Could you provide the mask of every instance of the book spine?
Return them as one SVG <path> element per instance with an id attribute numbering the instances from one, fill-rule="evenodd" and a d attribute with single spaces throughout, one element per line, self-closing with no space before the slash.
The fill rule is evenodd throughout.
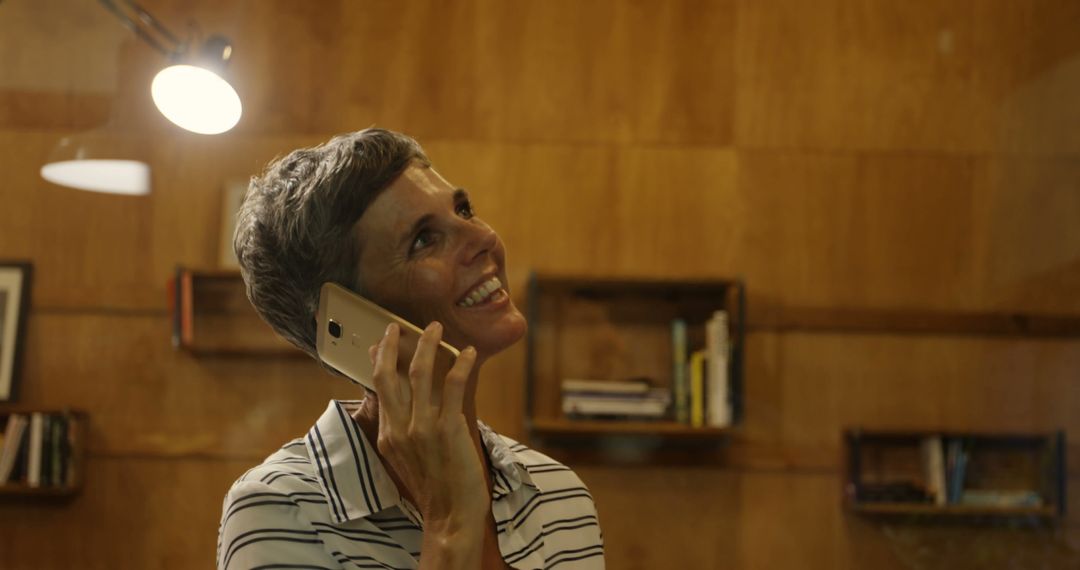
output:
<path id="1" fill-rule="evenodd" d="M 687 325 L 684 319 L 674 319 L 671 324 L 671 329 L 673 356 L 673 375 L 672 379 L 675 420 L 680 423 L 686 424 L 690 423 L 690 405 L 689 378 L 687 372 Z"/>
<path id="2" fill-rule="evenodd" d="M 27 464 L 26 479 L 27 484 L 31 487 L 38 487 L 41 483 L 42 450 L 44 423 L 44 418 L 43 414 L 38 412 L 31 414 L 30 427 L 30 435 Z"/>
<path id="3" fill-rule="evenodd" d="M 5 484 L 12 479 L 25 425 L 25 418 L 19 414 L 13 413 L 8 416 L 5 429 L 4 445 L 0 452 L 0 485 Z"/>
<path id="4" fill-rule="evenodd" d="M 51 451 L 52 436 L 53 438 L 51 415 L 47 414 L 42 414 L 42 426 L 41 457 L 39 469 L 39 485 L 43 486 L 47 486 L 51 485 L 51 479 L 52 461 L 53 455 Z"/>
<path id="5" fill-rule="evenodd" d="M 704 427 L 705 423 L 705 383 L 706 365 L 707 359 L 705 350 L 699 350 L 692 353 L 690 359 L 690 422 L 693 427 Z"/>
<path id="6" fill-rule="evenodd" d="M 939 506 L 944 506 L 947 501 L 945 478 L 946 480 L 944 455 L 941 436 L 931 436 L 924 439 L 922 445 L 924 472 L 928 493 L 932 496 L 934 503 Z"/>
<path id="7" fill-rule="evenodd" d="M 27 470 L 30 433 L 28 417 L 24 417 L 22 424 L 21 434 L 16 448 L 17 452 L 15 458 L 14 465 L 10 477 L 10 482 L 25 482 Z"/>
<path id="8" fill-rule="evenodd" d="M 638 395 L 645 394 L 650 390 L 650 386 L 647 382 L 638 380 L 630 381 L 594 380 L 576 379 L 571 379 L 569 378 L 562 381 L 561 388 L 564 393 L 569 392 L 583 392 L 616 393 Z"/>
<path id="9" fill-rule="evenodd" d="M 50 417 L 50 425 L 51 423 L 49 449 L 51 458 L 49 476 L 49 484 L 55 487 L 61 486 L 63 481 L 61 475 L 63 461 L 62 440 L 65 435 L 62 416 L 55 414 Z"/>
<path id="10" fill-rule="evenodd" d="M 181 329 L 181 345 L 190 347 L 194 345 L 194 308 L 193 276 L 191 271 L 183 270 L 180 277 Z"/>
<path id="11" fill-rule="evenodd" d="M 59 446 L 60 459 L 57 484 L 59 486 L 66 486 L 70 485 L 68 474 L 72 460 L 72 450 L 70 444 L 70 416 L 65 413 L 57 416 L 58 424 Z"/>
<path id="12" fill-rule="evenodd" d="M 726 427 L 732 424 L 732 415 L 729 395 L 728 374 L 729 348 L 727 315 L 726 311 L 716 311 L 706 325 L 706 336 L 708 368 L 708 381 L 707 392 L 708 408 L 706 420 L 708 425 L 716 427 Z"/>

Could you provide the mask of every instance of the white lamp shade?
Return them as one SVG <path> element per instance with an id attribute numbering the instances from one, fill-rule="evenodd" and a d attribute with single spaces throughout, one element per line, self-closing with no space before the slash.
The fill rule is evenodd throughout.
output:
<path id="1" fill-rule="evenodd" d="M 133 195 L 144 195 L 150 193 L 150 168 L 148 164 L 133 160 L 103 159 L 75 159 L 48 163 L 41 167 L 40 173 L 45 180 L 60 185 L 84 190 L 107 193 Z"/>
<path id="2" fill-rule="evenodd" d="M 228 82 L 210 70 L 192 65 L 173 65 L 162 70 L 155 76 L 151 88 L 152 98 L 161 113 L 172 122 L 184 129 L 201 134 L 217 134 L 227 131 L 236 125 L 242 114 L 241 102 L 236 92 Z"/>

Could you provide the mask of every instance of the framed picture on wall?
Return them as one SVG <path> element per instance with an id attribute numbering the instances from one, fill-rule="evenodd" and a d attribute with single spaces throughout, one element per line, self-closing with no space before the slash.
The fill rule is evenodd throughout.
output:
<path id="1" fill-rule="evenodd" d="M 26 326 L 30 305 L 32 265 L 28 262 L 0 261 L 0 402 L 14 401 L 17 395 L 18 381 Z"/>

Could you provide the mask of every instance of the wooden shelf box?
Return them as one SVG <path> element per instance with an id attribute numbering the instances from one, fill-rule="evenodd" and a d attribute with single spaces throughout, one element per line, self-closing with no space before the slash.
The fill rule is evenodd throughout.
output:
<path id="1" fill-rule="evenodd" d="M 305 356 L 305 354 L 280 337 L 257 314 L 247 298 L 243 279 L 238 271 L 220 270 L 201 271 L 179 267 L 169 286 L 170 300 L 173 316 L 173 345 L 197 355 L 245 356 L 249 355 L 286 356 Z"/>
<path id="2" fill-rule="evenodd" d="M 561 386 L 563 379 L 623 380 L 642 377 L 658 388 L 671 389 L 673 364 L 672 321 L 677 318 L 687 321 L 688 346 L 691 350 L 705 346 L 705 323 L 717 309 L 728 313 L 731 348 L 728 372 L 734 424 L 743 416 L 741 407 L 745 305 L 743 284 L 736 280 L 680 281 L 589 278 L 535 274 L 530 277 L 527 308 L 529 323 L 526 370 L 526 427 L 532 440 L 595 440 L 614 437 L 645 437 L 707 442 L 721 441 L 728 428 L 695 428 L 667 417 L 660 421 L 578 420 L 563 415 Z"/>
<path id="3" fill-rule="evenodd" d="M 944 517 L 1002 517 L 1054 519 L 1064 516 L 1066 505 L 1065 441 L 1063 433 L 992 433 L 913 431 L 878 431 L 853 429 L 845 432 L 844 441 L 846 471 L 844 496 L 848 509 L 861 514 L 893 516 L 902 515 Z"/>
<path id="4" fill-rule="evenodd" d="M 4 430 L 4 445 L 0 447 L 0 456 L 10 444 L 9 439 L 12 434 L 8 433 L 9 419 L 16 415 L 26 418 L 26 424 L 14 447 L 17 451 L 10 478 L 0 486 L 0 499 L 66 499 L 76 496 L 82 488 L 84 468 L 87 415 L 81 410 L 1 409 L 0 414 L 0 429 Z M 31 465 L 30 444 L 37 439 L 38 475 L 36 484 L 31 484 L 28 470 Z M 31 418 L 38 413 L 42 419 L 37 437 L 33 436 Z"/>

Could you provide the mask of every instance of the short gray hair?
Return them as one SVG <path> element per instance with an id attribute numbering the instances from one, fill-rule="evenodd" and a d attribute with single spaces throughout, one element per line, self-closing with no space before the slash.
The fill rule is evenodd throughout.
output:
<path id="1" fill-rule="evenodd" d="M 353 227 L 380 192 L 392 183 L 415 161 L 428 166 L 430 162 L 417 142 L 408 136 L 382 129 L 369 129 L 336 136 L 324 144 L 296 150 L 270 163 L 261 175 L 252 178 L 238 214 L 233 244 L 250 301 L 260 316 L 280 335 L 318 360 L 315 347 L 316 331 L 315 317 L 321 285 L 329 280 L 359 292 L 358 245 L 352 233 Z"/>

